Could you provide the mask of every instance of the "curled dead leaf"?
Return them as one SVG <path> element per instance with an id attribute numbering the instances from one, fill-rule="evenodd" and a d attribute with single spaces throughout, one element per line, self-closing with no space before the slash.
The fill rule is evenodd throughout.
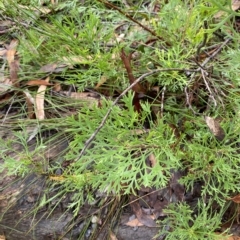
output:
<path id="1" fill-rule="evenodd" d="M 210 130 L 216 138 L 220 141 L 222 141 L 224 139 L 225 135 L 224 131 L 220 125 L 219 121 L 211 117 L 207 116 L 205 117 L 205 121 Z"/>
<path id="2" fill-rule="evenodd" d="M 228 199 L 229 200 L 230 200 L 236 203 L 240 203 L 240 194 L 237 195 L 233 197 Z"/>

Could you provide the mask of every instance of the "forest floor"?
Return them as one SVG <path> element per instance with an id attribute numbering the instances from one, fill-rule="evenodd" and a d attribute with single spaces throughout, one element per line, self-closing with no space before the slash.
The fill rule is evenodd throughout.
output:
<path id="1" fill-rule="evenodd" d="M 0 239 L 18 240 L 25 239 L 108 239 L 112 240 L 155 239 L 163 240 L 188 239 L 240 239 L 239 211 L 240 195 L 240 160 L 239 156 L 240 136 L 240 93 L 239 60 L 240 0 L 203 1 L 193 0 L 154 1 L 56 0 L 46 1 L 32 0 L 4 1 L 0 2 L 0 212 Z"/>

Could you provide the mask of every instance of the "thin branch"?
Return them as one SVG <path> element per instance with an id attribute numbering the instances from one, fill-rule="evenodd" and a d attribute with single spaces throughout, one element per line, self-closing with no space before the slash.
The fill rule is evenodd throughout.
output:
<path id="1" fill-rule="evenodd" d="M 209 86 L 205 77 L 205 73 L 204 70 L 201 69 L 201 71 L 202 77 L 207 88 L 210 94 L 210 96 L 212 99 L 214 103 L 215 108 L 217 105 L 217 103 L 214 97 L 210 87 Z"/>
<path id="2" fill-rule="evenodd" d="M 193 80 L 196 74 L 196 72 L 198 72 L 202 70 L 207 63 L 211 60 L 221 51 L 223 47 L 227 45 L 231 40 L 231 38 L 227 38 L 220 46 L 216 51 L 214 51 L 212 55 L 211 55 L 207 58 L 206 58 L 199 68 L 197 68 L 195 72 L 194 71 L 189 81 L 187 86 L 184 89 L 186 97 L 187 103 L 189 107 L 193 112 L 195 115 L 196 113 L 193 109 L 189 100 L 188 91 L 187 92 L 188 87 Z"/>
<path id="3" fill-rule="evenodd" d="M 199 71 L 211 60 L 221 51 L 223 47 L 227 45 L 229 41 L 230 42 L 232 40 L 231 38 L 227 38 L 217 50 L 211 55 L 207 58 L 205 60 L 201 65 L 201 69 L 200 66 L 197 70 Z"/>
<path id="4" fill-rule="evenodd" d="M 120 56 L 126 69 L 128 76 L 130 84 L 133 84 L 131 83 L 135 82 L 135 78 L 132 71 L 130 59 L 131 59 L 131 53 L 128 57 L 125 53 L 123 49 L 122 48 Z M 134 92 L 138 93 L 142 92 L 144 93 L 145 91 L 141 85 L 142 84 L 138 83 L 137 84 L 136 83 L 132 89 Z"/>
<path id="5" fill-rule="evenodd" d="M 163 117 L 164 105 L 164 97 L 166 89 L 166 86 L 164 86 L 162 92 L 161 105 L 161 117 Z"/>
<path id="6" fill-rule="evenodd" d="M 107 6 L 116 10 L 129 19 L 141 27 L 146 31 L 150 33 L 152 35 L 158 38 L 160 40 L 165 42 L 163 43 L 165 43 L 169 46 L 170 46 L 172 45 L 164 40 L 164 39 L 157 35 L 157 33 L 147 27 L 139 22 L 139 21 L 136 20 L 131 16 L 127 13 L 122 10 L 113 4 L 107 1 L 101 0 L 97 0 L 100 2 L 101 2 Z"/>
<path id="7" fill-rule="evenodd" d="M 15 99 L 15 97 L 13 97 L 11 101 L 10 105 L 7 110 L 7 112 L 6 112 L 1 124 L 1 126 L 5 123 L 6 119 L 11 108 Z"/>
<path id="8" fill-rule="evenodd" d="M 117 97 L 111 106 L 108 110 L 106 114 L 103 118 L 100 124 L 94 132 L 88 139 L 85 143 L 85 144 L 79 155 L 75 160 L 76 161 L 77 161 L 83 156 L 85 152 L 88 148 L 99 132 L 103 127 L 105 124 L 109 116 L 113 109 L 113 108 L 126 93 L 130 90 L 137 84 L 146 77 L 154 74 L 159 72 L 174 71 L 179 71 L 183 72 L 187 70 L 184 69 L 174 68 L 171 68 L 167 69 L 157 69 L 150 72 L 146 73 L 142 75 L 138 78 L 127 88 Z"/>

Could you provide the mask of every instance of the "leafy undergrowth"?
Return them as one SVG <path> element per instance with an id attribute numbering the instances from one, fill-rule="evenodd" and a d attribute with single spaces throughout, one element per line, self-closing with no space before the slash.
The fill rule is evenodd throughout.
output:
<path id="1" fill-rule="evenodd" d="M 71 193 L 68 209 L 77 217 L 85 203 L 94 203 L 101 198 L 100 208 L 110 199 L 129 195 L 129 202 L 137 221 L 125 223 L 131 226 L 143 225 L 159 228 L 159 239 L 205 239 L 224 238 L 217 231 L 223 231 L 221 227 L 238 222 L 238 195 L 240 191 L 239 158 L 239 48 L 239 4 L 235 1 L 185 1 L 80 1 L 31 1 L 6 1 L 1 2 L 1 73 L 0 86 L 1 148 L 1 174 L 23 176 L 33 172 L 45 177 L 50 189 L 61 189 L 56 195 L 48 199 L 46 194 L 42 195 L 37 208 L 41 208 L 53 200 Z"/>

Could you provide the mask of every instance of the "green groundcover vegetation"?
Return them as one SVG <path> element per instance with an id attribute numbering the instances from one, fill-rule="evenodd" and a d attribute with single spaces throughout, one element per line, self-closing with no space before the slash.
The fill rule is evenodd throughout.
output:
<path id="1" fill-rule="evenodd" d="M 212 239 L 217 238 L 215 231 L 221 227 L 222 217 L 227 210 L 230 203 L 229 199 L 240 192 L 239 156 L 240 106 L 239 83 L 239 34 L 236 23 L 240 16 L 230 1 L 220 0 L 201 1 L 195 0 L 182 1 L 178 0 L 166 1 L 82 1 L 41 1 L 37 0 L 7 1 L 2 0 L 0 4 L 0 15 L 6 24 L 10 22 L 7 31 L 1 34 L 1 45 L 9 45 L 12 40 L 17 40 L 18 83 L 1 88 L 1 96 L 6 96 L 1 102 L 2 115 L 0 128 L 12 130 L 14 136 L 6 140 L 0 138 L 0 156 L 4 160 L 0 167 L 2 174 L 24 176 L 31 172 L 48 175 L 50 184 L 62 186 L 58 197 L 70 192 L 74 192 L 74 198 L 68 208 L 77 215 L 84 202 L 94 202 L 96 190 L 106 196 L 135 195 L 143 186 L 158 189 L 168 186 L 173 169 L 186 171 L 178 182 L 185 186 L 186 192 L 191 192 L 196 182 L 201 182 L 201 197 L 196 205 L 199 214 L 193 215 L 193 210 L 184 202 L 169 204 L 166 210 L 167 216 L 161 224 L 171 224 L 171 230 L 166 234 L 166 239 Z M 29 110 L 26 99 L 27 93 L 36 98 L 38 86 L 29 86 L 29 81 L 37 79 L 42 79 L 50 78 L 44 97 L 44 119 L 29 116 Z M 116 98 L 131 84 L 129 72 L 124 64 L 124 54 L 131 57 L 131 71 L 136 79 L 146 73 L 150 74 L 140 80 L 143 92 L 133 89 L 128 91 L 116 102 Z M 82 92 L 87 90 L 98 95 L 97 105 L 64 96 L 61 92 Z M 50 145 L 56 145 L 67 140 L 68 146 L 53 159 L 49 159 L 43 154 Z M 10 74 L 6 56 L 1 57 L 1 75 L 7 78 Z M 145 161 L 151 154 L 156 158 L 152 167 Z M 39 202 L 40 208 L 51 200 L 44 196 Z M 29 148 L 30 137 L 36 138 L 34 150 Z M 213 212 L 211 207 L 214 202 L 219 205 L 218 211 Z M 21 151 L 13 149 L 14 143 L 21 147 Z M 95 133 L 88 147 L 86 142 Z M 141 106 L 136 110 L 136 99 Z M 61 91 L 56 90 L 55 86 L 61 86 Z M 103 123 L 110 108 L 110 113 Z"/>

